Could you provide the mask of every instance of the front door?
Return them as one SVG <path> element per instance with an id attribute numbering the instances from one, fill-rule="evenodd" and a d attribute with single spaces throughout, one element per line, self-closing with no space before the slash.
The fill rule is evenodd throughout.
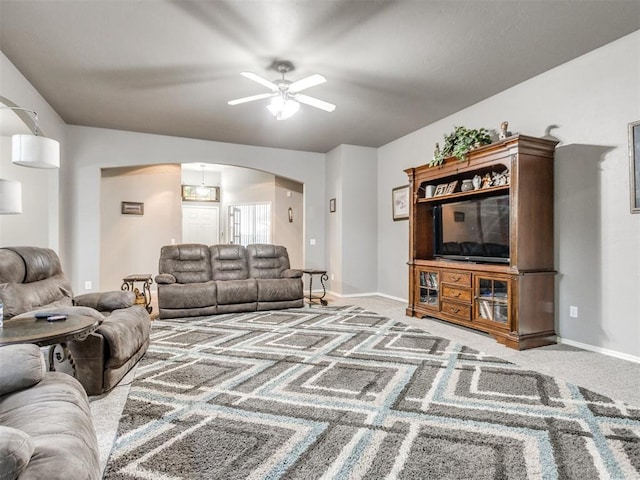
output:
<path id="1" fill-rule="evenodd" d="M 182 211 L 182 243 L 197 243 L 207 245 L 214 245 L 219 243 L 219 208 L 215 206 L 187 205 L 183 204 Z"/>

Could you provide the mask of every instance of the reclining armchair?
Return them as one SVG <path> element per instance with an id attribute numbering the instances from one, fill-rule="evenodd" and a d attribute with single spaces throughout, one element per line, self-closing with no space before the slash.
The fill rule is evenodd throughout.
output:
<path id="1" fill-rule="evenodd" d="M 81 341 L 72 341 L 67 344 L 75 361 L 76 377 L 89 395 L 97 395 L 112 389 L 144 354 L 149 346 L 150 316 L 144 307 L 134 305 L 135 295 L 129 291 L 91 293 L 74 297 L 70 283 L 63 273 L 58 255 L 51 249 L 35 247 L 0 247 L 0 299 L 4 304 L 5 323 L 22 316 L 31 316 L 39 310 L 45 310 L 63 314 L 75 314 L 92 316 L 100 322 L 97 330 Z"/>
<path id="2" fill-rule="evenodd" d="M 38 346 L 27 344 L 0 346 L 0 479 L 28 479 L 63 478 L 67 480 L 97 480 L 101 478 L 98 445 L 87 395 L 78 381 L 63 373 L 46 372 L 44 358 Z"/>

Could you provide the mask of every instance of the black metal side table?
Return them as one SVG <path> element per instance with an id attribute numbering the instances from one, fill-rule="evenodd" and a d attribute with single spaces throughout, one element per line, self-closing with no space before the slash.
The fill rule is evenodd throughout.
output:
<path id="1" fill-rule="evenodd" d="M 136 304 L 145 306 L 148 313 L 152 313 L 151 300 L 151 292 L 150 287 L 153 281 L 150 274 L 132 274 L 123 278 L 123 283 L 120 290 L 131 291 L 136 295 L 135 305 Z M 142 282 L 142 291 L 138 288 L 134 286 L 136 282 Z"/>
<path id="2" fill-rule="evenodd" d="M 326 288 L 324 282 L 328 280 L 327 272 L 326 270 L 310 269 L 302 269 L 303 273 L 307 274 L 309 279 L 309 293 L 307 297 L 310 305 L 316 303 L 317 305 L 316 299 L 321 305 L 325 306 L 329 303 L 323 298 L 326 296 Z M 320 296 L 314 296 L 312 293 L 312 288 L 313 278 L 315 275 L 319 275 L 321 284 L 323 289 L 323 294 Z"/>

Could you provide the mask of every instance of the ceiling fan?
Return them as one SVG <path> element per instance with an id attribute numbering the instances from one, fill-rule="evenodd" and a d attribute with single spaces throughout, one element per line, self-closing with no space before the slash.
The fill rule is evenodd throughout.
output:
<path id="1" fill-rule="evenodd" d="M 301 103 L 329 112 L 335 110 L 336 106 L 332 104 L 298 92 L 326 82 L 325 77 L 317 73 L 294 82 L 285 79 L 285 74 L 294 70 L 294 65 L 288 61 L 279 61 L 274 63 L 273 68 L 282 74 L 282 78 L 272 82 L 252 72 L 242 72 L 241 75 L 270 89 L 271 92 L 241 98 L 229 101 L 228 105 L 235 105 L 268 98 L 273 98 L 267 107 L 277 120 L 284 120 L 294 115 L 298 110 Z"/>

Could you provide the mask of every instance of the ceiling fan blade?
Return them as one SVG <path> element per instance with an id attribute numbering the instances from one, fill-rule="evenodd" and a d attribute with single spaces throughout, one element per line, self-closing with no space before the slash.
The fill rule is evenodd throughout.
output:
<path id="1" fill-rule="evenodd" d="M 289 92 L 295 93 L 303 90 L 326 82 L 326 78 L 319 74 L 315 74 L 294 82 L 289 85 Z"/>
<path id="2" fill-rule="evenodd" d="M 226 102 L 230 105 L 236 105 L 249 102 L 266 98 L 273 96 L 273 93 L 266 93 L 262 94 L 259 94 L 247 97 L 245 97 L 233 100 Z"/>
<path id="3" fill-rule="evenodd" d="M 336 106 L 333 104 L 320 100 L 316 98 L 301 94 L 295 95 L 295 99 L 302 103 L 321 109 L 328 112 L 332 112 L 335 110 Z"/>
<path id="4" fill-rule="evenodd" d="M 241 75 L 262 85 L 274 91 L 278 91 L 278 86 L 274 83 L 258 75 L 251 72 L 241 72 Z"/>

